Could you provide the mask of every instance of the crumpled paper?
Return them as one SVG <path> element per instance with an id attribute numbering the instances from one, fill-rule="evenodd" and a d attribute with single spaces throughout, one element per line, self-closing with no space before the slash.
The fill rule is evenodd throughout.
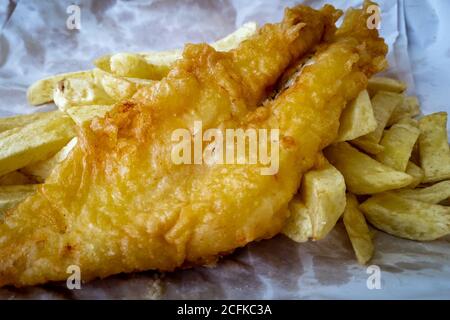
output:
<path id="1" fill-rule="evenodd" d="M 379 267 L 381 272 L 381 289 L 370 290 L 367 284 L 371 271 L 357 264 L 343 225 L 339 224 L 325 240 L 315 243 L 297 244 L 282 236 L 251 244 L 218 262 L 215 267 L 200 267 L 163 274 L 151 272 L 116 276 L 82 285 L 82 290 L 67 290 L 64 283 L 18 289 L 6 288 L 0 289 L 0 298 L 9 298 L 145 299 L 318 299 L 385 299 L 450 298 L 450 237 L 430 243 L 419 243 L 400 239 L 378 232 L 375 243 L 376 254 L 371 264 Z M 294 5 L 300 1 L 240 0 L 141 1 L 89 0 L 77 1 L 81 9 L 81 30 L 66 29 L 67 8 L 73 1 L 5 1 L 0 2 L 0 115 L 5 116 L 53 108 L 49 106 L 37 108 L 26 105 L 26 88 L 36 80 L 52 74 L 92 68 L 92 59 L 107 53 L 170 49 L 181 47 L 187 42 L 213 41 L 231 32 L 245 22 L 256 21 L 261 24 L 281 20 L 284 7 Z M 449 1 L 397 0 L 380 1 L 382 16 L 381 32 L 390 46 L 389 60 L 391 67 L 388 72 L 409 83 L 410 91 L 420 97 L 425 113 L 450 110 L 446 92 L 450 77 L 450 45 L 447 40 L 450 23 L 444 14 L 450 10 Z M 303 3 L 317 7 L 327 2 L 342 8 L 344 2 L 335 0 L 321 1 L 310 0 Z M 361 6 L 362 0 L 345 1 L 345 6 Z"/>

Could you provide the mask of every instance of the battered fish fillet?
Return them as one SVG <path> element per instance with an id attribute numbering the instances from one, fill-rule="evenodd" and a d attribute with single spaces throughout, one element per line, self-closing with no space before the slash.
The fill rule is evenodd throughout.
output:
<path id="1" fill-rule="evenodd" d="M 302 173 L 310 169 L 320 151 L 334 140 L 339 124 L 339 116 L 347 101 L 354 98 L 367 85 L 367 77 L 383 68 L 387 49 L 376 30 L 367 30 L 363 11 L 351 11 L 342 28 L 335 33 L 334 24 L 340 13 L 328 5 L 319 11 L 300 6 L 287 11 L 284 21 L 277 25 L 267 25 L 255 36 L 230 53 L 218 53 L 206 45 L 188 45 L 181 60 L 164 80 L 150 88 L 141 90 L 133 99 L 120 103 L 115 110 L 103 119 L 97 119 L 79 133 L 79 143 L 67 160 L 58 167 L 39 191 L 6 215 L 0 226 L 0 285 L 22 286 L 67 279 L 67 266 L 79 265 L 83 281 L 119 273 L 154 269 L 169 271 L 183 266 L 212 262 L 219 256 L 258 239 L 269 238 L 280 232 L 287 217 L 286 207 L 299 187 Z M 171 133 L 178 128 L 193 129 L 193 120 L 203 120 L 203 128 L 279 128 L 281 137 L 279 172 L 272 176 L 260 175 L 261 165 L 175 165 L 171 160 Z M 294 85 L 274 100 L 257 108 L 286 67 L 325 38 L 311 65 L 304 69 Z"/>

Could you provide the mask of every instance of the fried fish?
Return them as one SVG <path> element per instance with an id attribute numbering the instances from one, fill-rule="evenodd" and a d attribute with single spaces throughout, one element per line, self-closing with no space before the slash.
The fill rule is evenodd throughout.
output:
<path id="1" fill-rule="evenodd" d="M 302 174 L 313 166 L 318 154 L 336 138 L 340 115 L 347 102 L 355 98 L 367 85 L 367 78 L 384 68 L 387 48 L 377 31 L 367 29 L 365 10 L 350 10 L 340 30 L 333 27 L 341 12 L 328 5 L 318 11 L 302 6 L 287 9 L 283 23 L 265 26 L 254 36 L 229 53 L 217 52 L 208 45 L 186 45 L 182 59 L 177 62 L 167 77 L 149 88 L 143 88 L 131 99 L 120 103 L 103 118 L 98 118 L 78 132 L 78 144 L 34 195 L 6 214 L 0 225 L 0 285 L 25 286 L 66 279 L 69 265 L 79 265 L 83 281 L 119 273 L 154 269 L 168 271 L 185 266 L 208 263 L 252 241 L 272 237 L 280 232 L 287 218 L 286 208 L 299 186 Z M 182 127 L 193 132 L 193 123 L 201 119 L 204 128 L 280 129 L 279 172 L 275 175 L 260 175 L 261 165 L 175 165 L 171 159 L 171 132 Z M 317 52 L 292 85 L 276 98 L 261 106 L 285 68 L 318 45 Z"/>

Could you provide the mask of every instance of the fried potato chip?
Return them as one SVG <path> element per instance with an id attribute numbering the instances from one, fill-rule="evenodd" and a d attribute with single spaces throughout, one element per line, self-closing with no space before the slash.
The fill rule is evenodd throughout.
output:
<path id="1" fill-rule="evenodd" d="M 37 183 L 32 178 L 18 171 L 14 171 L 0 177 L 0 186 L 13 185 L 24 185 Z"/>
<path id="2" fill-rule="evenodd" d="M 72 105 L 105 104 L 112 104 L 112 102 L 108 102 L 102 91 L 92 86 L 92 70 L 82 71 L 55 75 L 38 81 L 31 85 L 27 92 L 27 96 L 28 102 L 32 105 L 39 105 L 52 102 L 55 98 L 54 90 L 60 88 L 56 93 L 57 105 L 64 109 L 73 101 Z M 123 53 L 102 56 L 94 61 L 96 67 L 106 72 L 114 73 L 118 76 L 159 80 L 163 78 L 169 71 L 172 64 L 182 56 L 182 50 L 175 50 L 163 52 L 152 52 L 133 54 Z M 257 24 L 253 22 L 249 22 L 228 36 L 212 44 L 215 49 L 219 51 L 228 51 L 234 49 L 243 41 L 247 39 L 255 33 L 257 29 Z M 62 94 L 64 90 L 61 90 L 61 82 L 67 86 L 73 87 L 72 93 L 64 95 Z M 75 94 L 78 90 L 79 94 Z"/>
<path id="3" fill-rule="evenodd" d="M 111 72 L 117 76 L 137 78 L 155 80 L 159 80 L 163 78 L 169 71 L 167 66 L 163 65 L 158 65 L 147 62 L 145 58 L 138 54 L 126 53 L 119 53 L 111 56 L 110 60 L 110 64 Z"/>
<path id="4" fill-rule="evenodd" d="M 86 122 L 90 122 L 97 117 L 102 118 L 110 111 L 114 109 L 114 105 L 89 105 L 91 106 L 86 106 L 74 107 L 67 109 L 66 112 L 78 126 L 82 127 Z"/>
<path id="5" fill-rule="evenodd" d="M 181 58 L 183 50 L 179 49 L 160 52 L 146 52 L 131 54 L 106 55 L 97 59 L 94 63 L 97 68 L 123 76 L 159 80 L 166 76 L 170 69 L 172 64 L 177 60 Z M 256 33 L 258 25 L 254 22 L 248 22 L 231 34 L 210 45 L 217 50 L 225 52 L 237 48 L 239 44 Z"/>
<path id="6" fill-rule="evenodd" d="M 317 240 L 323 239 L 333 228 L 343 213 L 345 206 L 345 184 L 344 179 L 338 170 L 329 164 L 329 163 L 323 156 L 319 156 L 316 162 L 316 169 L 310 171 L 304 175 L 302 184 L 298 194 L 289 204 L 290 215 L 282 232 L 291 239 L 297 242 L 305 242 L 310 239 Z"/>
<path id="7" fill-rule="evenodd" d="M 302 243 L 306 242 L 313 237 L 313 233 L 311 220 L 309 212 L 302 201 L 299 197 L 295 197 L 289 204 L 290 215 L 282 232 L 284 234 L 295 242 Z"/>
<path id="8" fill-rule="evenodd" d="M 450 181 L 444 181 L 439 183 L 438 183 L 428 187 L 416 189 L 410 190 L 412 189 L 406 189 L 402 190 L 394 191 L 394 193 L 404 198 L 420 201 L 432 204 L 438 204 L 449 199 L 450 195 Z"/>
<path id="9" fill-rule="evenodd" d="M 450 152 L 447 133 L 447 113 L 441 112 L 423 117 L 419 122 L 421 133 L 419 138 L 420 158 L 421 167 L 425 172 L 424 183 L 438 182 L 439 181 L 450 179 Z"/>
<path id="10" fill-rule="evenodd" d="M 407 239 L 421 241 L 431 241 L 450 234 L 450 207 L 446 207 L 410 199 L 404 198 L 391 192 L 386 192 L 372 197 L 362 204 L 360 208 L 364 213 L 370 223 L 379 229 L 395 236 Z"/>
<path id="11" fill-rule="evenodd" d="M 16 128 L 0 133 L 0 175 L 3 175 L 39 161 L 47 158 L 62 148 L 75 134 L 73 127 L 73 121 L 66 115 L 61 112 L 54 112 L 51 117 L 45 118 L 29 124 L 21 128 Z"/>
<path id="12" fill-rule="evenodd" d="M 338 136 L 336 142 L 350 141 L 375 131 L 377 127 L 377 121 L 375 118 L 372 106 L 368 92 L 364 89 L 355 100 L 346 107 L 341 116 L 340 121 L 340 126 Z"/>
<path id="13" fill-rule="evenodd" d="M 300 195 L 304 203 L 310 218 L 312 229 L 312 234 L 311 238 L 315 240 L 322 240 L 332 230 L 344 211 L 345 205 L 345 184 L 343 176 L 338 170 L 328 163 L 327 165 L 317 170 L 310 171 L 304 175 L 300 191 Z M 293 219 L 301 219 L 303 218 L 299 217 Z"/>
<path id="14" fill-rule="evenodd" d="M 235 49 L 244 41 L 252 36 L 257 32 L 258 26 L 256 22 L 247 22 L 235 31 L 223 38 L 217 41 L 211 45 L 214 49 L 218 51 L 225 52 Z"/>
<path id="15" fill-rule="evenodd" d="M 138 89 L 146 85 L 151 85 L 156 82 L 150 80 L 131 78 L 124 78 L 113 75 L 104 71 L 100 69 L 96 68 L 94 71 L 95 82 L 115 101 L 119 101 L 130 98 Z"/>
<path id="16" fill-rule="evenodd" d="M 413 182 L 409 185 L 406 187 L 415 189 L 418 185 L 422 183 L 424 176 L 424 171 L 420 167 L 413 163 L 414 162 L 409 161 L 406 169 L 406 173 L 412 177 L 413 177 Z"/>
<path id="17" fill-rule="evenodd" d="M 183 50 L 179 49 L 174 50 L 161 52 L 154 52 L 142 53 L 142 57 L 144 58 L 146 62 L 152 65 L 157 66 L 161 69 L 157 70 L 161 72 L 164 68 L 168 74 L 172 65 L 178 60 L 182 57 Z"/>
<path id="18" fill-rule="evenodd" d="M 325 149 L 324 153 L 328 160 L 341 172 L 345 179 L 348 190 L 354 194 L 361 195 L 373 194 L 405 187 L 409 185 L 413 182 L 413 178 L 406 173 L 397 171 L 373 159 L 369 156 L 352 147 L 347 142 L 343 142 L 331 146 Z"/>
<path id="19" fill-rule="evenodd" d="M 65 160 L 70 153 L 70 152 L 74 147 L 77 143 L 77 138 L 75 137 L 65 146 L 58 152 L 54 155 L 48 159 L 37 162 L 27 166 L 21 169 L 21 171 L 27 174 L 36 178 L 40 182 L 44 182 L 50 175 L 53 170 L 57 165 Z"/>
<path id="20" fill-rule="evenodd" d="M 390 78 L 382 77 L 372 77 L 369 81 L 368 85 L 368 89 L 370 96 L 374 96 L 376 94 L 381 91 L 385 91 L 397 93 L 401 93 L 405 91 L 407 89 L 407 85 L 401 81 Z"/>
<path id="21" fill-rule="evenodd" d="M 15 206 L 24 200 L 35 192 L 37 188 L 37 185 L 33 185 L 20 185 L 4 186 L 0 186 L 0 216 L 9 209 Z"/>
<path id="22" fill-rule="evenodd" d="M 0 132 L 2 132 L 15 128 L 19 128 L 36 121 L 47 117 L 51 117 L 54 111 L 50 111 L 52 112 L 38 112 L 30 114 L 13 116 L 11 117 L 0 118 Z"/>
<path id="23" fill-rule="evenodd" d="M 59 82 L 69 79 L 76 79 L 80 80 L 85 79 L 89 79 L 92 75 L 92 71 L 81 71 L 77 72 L 60 74 L 49 77 L 38 81 L 34 83 L 28 88 L 27 93 L 27 99 L 30 104 L 35 106 L 44 104 L 49 103 L 53 101 L 53 90 L 57 87 Z"/>
<path id="24" fill-rule="evenodd" d="M 393 112 L 387 124 L 388 128 L 389 127 L 401 121 L 402 119 L 407 118 L 411 118 L 416 116 L 420 114 L 420 107 L 418 98 L 414 96 L 407 96 L 409 97 L 405 97 L 404 102 L 397 107 Z"/>
<path id="25" fill-rule="evenodd" d="M 225 52 L 232 50 L 238 47 L 241 43 L 255 34 L 258 28 L 257 24 L 254 22 L 248 22 L 242 26 L 234 32 L 224 38 L 217 41 L 211 45 L 215 50 Z M 182 57 L 182 50 L 178 49 L 173 50 L 164 52 L 159 52 L 141 53 L 146 60 L 146 61 L 154 65 L 163 66 L 169 66 Z"/>
<path id="26" fill-rule="evenodd" d="M 131 75 L 140 75 L 148 79 L 161 80 L 169 71 L 172 64 L 182 56 L 182 50 L 175 50 L 171 51 L 138 53 L 120 53 L 112 55 L 111 54 L 102 56 L 94 61 L 94 64 L 97 68 L 109 73 L 119 76 L 132 77 Z M 140 65 L 144 66 L 144 72 L 139 70 Z M 129 66 L 125 65 L 128 63 L 133 64 Z M 114 62 L 111 61 L 114 56 Z M 115 64 L 114 68 L 111 64 Z"/>
<path id="27" fill-rule="evenodd" d="M 97 68 L 109 73 L 111 73 L 110 61 L 111 55 L 104 55 L 94 60 L 94 64 Z"/>
<path id="28" fill-rule="evenodd" d="M 359 209 L 359 204 L 356 198 L 353 194 L 347 194 L 346 207 L 343 216 L 344 224 L 356 256 L 358 261 L 361 265 L 365 265 L 373 257 L 374 251 L 374 246 L 372 240 L 372 236 L 363 214 Z"/>
<path id="29" fill-rule="evenodd" d="M 97 68 L 93 71 L 96 84 L 103 88 L 103 89 L 113 100 L 118 101 L 129 98 L 135 93 L 137 89 L 135 84 L 128 81 L 121 77 L 116 76 Z"/>
<path id="30" fill-rule="evenodd" d="M 420 134 L 417 121 L 407 118 L 394 125 L 388 130 L 385 133 L 380 143 L 384 148 L 383 152 L 376 155 L 376 159 L 380 162 L 396 170 L 405 172 L 415 144 Z"/>
<path id="31" fill-rule="evenodd" d="M 373 111 L 377 122 L 377 128 L 372 132 L 366 135 L 356 139 L 352 141 L 352 143 L 368 153 L 372 154 L 378 150 L 374 146 L 379 144 L 388 121 L 390 118 L 393 112 L 403 101 L 403 96 L 399 94 L 381 91 L 376 94 L 372 100 Z M 373 147 L 368 148 L 368 146 L 373 146 Z"/>
<path id="32" fill-rule="evenodd" d="M 53 95 L 53 100 L 60 110 L 64 111 L 70 107 L 88 105 L 109 105 L 115 103 L 115 100 L 110 97 L 101 86 L 97 84 L 93 73 L 91 72 L 89 75 L 82 79 L 76 78 L 66 79 L 59 82 L 57 88 L 55 88 Z"/>

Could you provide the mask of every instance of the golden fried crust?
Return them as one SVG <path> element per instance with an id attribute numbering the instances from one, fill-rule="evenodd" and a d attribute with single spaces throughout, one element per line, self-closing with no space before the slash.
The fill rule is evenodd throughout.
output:
<path id="1" fill-rule="evenodd" d="M 232 53 L 218 53 L 206 45 L 187 45 L 182 59 L 168 77 L 152 87 L 138 92 L 133 99 L 121 103 L 105 118 L 96 120 L 79 133 L 79 143 L 65 162 L 59 166 L 36 194 L 8 213 L 0 226 L 0 285 L 10 284 L 20 286 L 67 279 L 66 268 L 70 265 L 79 265 L 83 281 L 123 272 L 154 269 L 171 270 L 187 264 L 204 263 L 255 240 L 272 237 L 280 231 L 286 219 L 286 206 L 298 188 L 302 173 L 311 168 L 319 152 L 335 138 L 340 114 L 346 102 L 366 86 L 367 78 L 376 69 L 371 62 L 383 56 L 366 49 L 385 45 L 378 35 L 348 36 L 336 40 L 314 58 L 315 63 L 305 69 L 295 85 L 261 109 L 251 112 L 287 66 L 321 39 L 326 29 L 330 31 L 338 14 L 328 6 L 320 12 L 299 7 L 290 11 L 282 24 L 269 26 Z M 174 165 L 170 158 L 171 151 L 170 134 L 177 128 L 192 128 L 193 120 L 202 119 L 204 128 L 220 126 L 233 127 L 279 128 L 281 132 L 280 169 L 275 176 L 262 176 L 258 165 Z M 313 29 L 307 27 L 314 22 Z"/>

